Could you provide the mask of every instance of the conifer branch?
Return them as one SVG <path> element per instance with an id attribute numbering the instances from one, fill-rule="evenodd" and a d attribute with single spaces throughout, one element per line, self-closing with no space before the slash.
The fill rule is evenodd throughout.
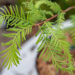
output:
<path id="1" fill-rule="evenodd" d="M 26 1 L 23 3 L 28 10 L 27 11 L 25 10 L 24 12 L 22 5 L 20 8 L 16 5 L 17 6 L 9 6 L 9 10 L 6 6 L 4 8 L 0 8 L 1 11 L 0 12 L 0 14 L 5 22 L 6 24 L 7 22 L 7 29 L 8 27 L 7 31 L 11 31 L 12 32 L 13 30 L 13 33 L 4 34 L 3 36 L 14 39 L 12 40 L 11 40 L 5 43 L 2 43 L 3 46 L 10 46 L 6 49 L 1 51 L 0 54 L 1 55 L 0 58 L 4 58 L 3 65 L 4 67 L 8 67 L 8 70 L 12 65 L 13 64 L 17 66 L 19 64 L 20 56 L 19 58 L 20 54 L 18 48 L 21 48 L 21 42 L 25 40 L 26 40 L 26 35 L 27 35 L 32 31 L 32 27 L 35 26 L 41 26 L 37 34 L 35 35 L 38 35 L 40 31 L 41 33 L 36 43 L 37 45 L 40 42 L 42 42 L 39 47 L 38 50 L 39 51 L 43 50 L 42 51 L 42 52 L 40 56 L 44 55 L 45 53 L 44 58 L 47 62 L 51 57 L 52 59 L 53 64 L 58 68 L 56 69 L 61 69 L 61 70 L 69 72 L 73 72 L 73 70 L 75 70 L 73 66 L 72 57 L 69 50 L 70 46 L 71 45 L 67 42 L 66 37 L 64 34 L 63 30 L 61 29 L 62 23 L 63 21 L 64 23 L 64 13 L 65 13 L 71 10 L 71 9 L 75 9 L 75 6 L 70 7 L 65 10 L 62 10 L 59 5 L 55 2 L 52 2 L 48 0 L 42 0 L 36 1 L 34 4 L 33 0 L 29 2 Z M 50 10 L 43 10 L 41 7 L 42 4 L 44 4 L 48 6 Z M 57 17 L 57 20 L 54 22 L 47 22 L 55 18 Z M 52 17 L 47 19 L 47 15 L 53 16 Z M 72 20 L 74 23 L 75 24 L 74 20 L 75 21 L 74 17 L 73 16 Z M 53 24 L 55 24 L 55 22 L 57 26 L 54 27 Z M 37 23 L 39 21 L 43 21 L 37 24 L 34 23 Z M 66 68 L 62 67 L 64 66 L 68 66 Z M 73 38 L 75 34 L 73 34 L 72 36 Z M 58 13 L 55 15 L 53 14 Z M 1 24 L 2 22 L 2 21 L 0 22 Z M 63 51 L 64 53 L 61 52 Z M 45 58 L 46 56 L 46 60 Z"/>
<path id="2" fill-rule="evenodd" d="M 36 26 L 40 26 L 46 22 L 50 21 L 58 16 L 58 14 L 55 15 L 49 18 L 44 21 L 41 22 L 37 24 L 34 25 Z M 75 6 L 71 6 L 73 7 L 70 7 L 62 11 L 64 13 L 65 13 L 73 9 L 75 9 Z"/>

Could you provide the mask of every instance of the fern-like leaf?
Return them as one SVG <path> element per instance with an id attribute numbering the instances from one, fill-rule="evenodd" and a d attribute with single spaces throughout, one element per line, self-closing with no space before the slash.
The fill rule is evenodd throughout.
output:
<path id="1" fill-rule="evenodd" d="M 17 66 L 19 64 L 19 60 L 22 58 L 19 57 L 20 55 L 18 48 L 22 49 L 21 48 L 21 44 L 25 39 L 26 41 L 26 35 L 28 35 L 32 30 L 32 25 L 26 23 L 25 14 L 22 7 L 20 7 L 20 10 L 17 6 L 17 4 L 14 8 L 14 6 L 9 6 L 9 11 L 8 9 L 5 5 L 4 8 L 0 8 L 1 11 L 0 12 L 1 17 L 4 18 L 5 22 L 7 22 L 7 27 L 8 29 L 6 30 L 11 32 L 12 33 L 4 34 L 3 35 L 3 36 L 9 38 L 13 38 L 11 40 L 5 43 L 2 43 L 3 46 L 8 46 L 8 48 L 5 48 L 7 49 L 1 51 L 0 54 L 1 55 L 0 58 L 4 58 L 3 64 L 6 68 L 8 65 L 8 70 L 12 65 L 13 64 Z M 13 25 L 13 28 L 8 28 L 9 26 L 12 27 Z"/>
<path id="2" fill-rule="evenodd" d="M 11 6 L 11 5 L 8 8 L 5 5 L 4 8 L 0 8 L 0 10 L 2 10 L 0 11 L 0 15 L 2 15 L 3 18 L 4 18 L 5 22 L 7 22 L 7 29 L 9 26 L 14 26 L 15 25 L 15 27 L 18 27 L 18 25 L 23 25 L 24 23 L 26 23 L 25 14 L 24 14 L 24 11 L 22 7 L 19 8 L 18 7 L 16 4 L 15 6 Z M 8 9 L 8 8 L 10 8 Z M 3 11 L 1 12 L 1 11 Z"/>
<path id="3" fill-rule="evenodd" d="M 26 35 L 30 33 L 32 29 L 31 28 L 31 27 L 27 28 L 20 28 L 22 29 L 18 28 L 11 28 L 7 30 L 10 31 L 15 31 L 15 33 L 3 34 L 5 37 L 8 37 L 13 39 L 11 40 L 6 43 L 2 43 L 3 46 L 10 46 L 8 48 L 0 52 L 1 56 L 2 54 L 1 58 L 4 58 L 3 64 L 6 68 L 8 65 L 8 70 L 12 65 L 13 64 L 17 66 L 18 63 L 19 65 L 19 60 L 22 58 L 19 57 L 20 55 L 18 48 L 22 49 L 21 48 L 21 42 L 23 41 L 26 40 Z M 21 41 L 21 40 L 22 40 L 22 41 Z"/>
<path id="4" fill-rule="evenodd" d="M 60 27 L 56 26 L 58 27 L 54 28 L 53 29 L 53 25 L 49 22 L 46 23 L 42 26 L 40 30 L 41 32 L 40 36 L 37 41 L 36 43 L 38 44 L 41 40 L 42 42 L 40 46 L 39 46 L 38 50 L 41 51 L 40 58 L 42 56 L 44 60 L 49 61 L 49 59 L 52 59 L 53 64 L 55 65 L 57 69 L 60 69 L 64 71 L 71 72 L 71 74 L 74 69 L 72 59 L 72 57 L 69 50 L 70 49 L 70 45 L 69 42 L 66 41 L 66 38 L 63 31 L 62 31 Z"/>

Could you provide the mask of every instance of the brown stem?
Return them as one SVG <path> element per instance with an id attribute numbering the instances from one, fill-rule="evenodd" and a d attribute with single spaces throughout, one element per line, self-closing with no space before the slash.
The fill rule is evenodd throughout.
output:
<path id="1" fill-rule="evenodd" d="M 41 22 L 37 24 L 34 25 L 36 26 L 40 26 L 46 22 L 47 22 L 57 17 L 58 15 L 57 14 L 55 15 L 50 18 L 46 19 L 46 20 Z M 73 9 L 75 9 L 75 6 L 71 6 L 73 7 L 70 7 L 62 11 L 63 12 L 65 13 Z"/>

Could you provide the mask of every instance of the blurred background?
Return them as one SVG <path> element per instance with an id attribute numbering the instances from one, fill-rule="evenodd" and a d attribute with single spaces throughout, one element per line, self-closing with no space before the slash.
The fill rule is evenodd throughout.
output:
<path id="1" fill-rule="evenodd" d="M 27 40 L 22 44 L 22 50 L 18 50 L 20 51 L 22 60 L 21 60 L 19 65 L 17 66 L 19 67 L 15 67 L 14 64 L 10 69 L 9 71 L 6 67 L 5 69 L 1 66 L 2 60 L 1 58 L 0 61 L 0 75 L 69 75 L 71 74 L 65 73 L 59 70 L 58 73 L 56 70 L 54 66 L 51 62 L 46 63 L 41 60 L 38 59 L 38 55 L 40 54 L 37 53 L 37 49 L 39 45 L 37 45 L 35 44 L 37 39 L 38 39 L 39 35 L 36 37 L 35 34 L 38 30 L 38 27 L 33 27 L 32 33 L 31 34 L 27 36 Z M 75 0 L 60 0 L 62 1 L 58 0 L 51 0 L 57 2 L 59 4 L 63 10 L 71 6 L 74 6 L 75 4 Z M 0 5 L 1 7 L 5 5 L 7 6 L 12 5 L 18 4 L 16 5 L 20 6 L 23 1 L 26 1 L 24 0 L 0 0 Z M 71 23 L 69 19 L 69 15 L 74 14 L 75 14 L 75 11 L 73 10 L 72 9 L 69 13 L 68 12 L 66 16 L 66 20 L 63 24 L 64 26 L 62 28 L 70 27 L 71 25 Z M 9 39 L 3 37 L 2 34 L 3 33 L 7 33 L 4 29 L 0 29 L 0 50 L 6 49 L 5 48 L 1 46 L 1 42 L 5 42 L 9 40 Z M 73 49 L 72 53 L 74 57 L 75 55 L 75 53 Z"/>

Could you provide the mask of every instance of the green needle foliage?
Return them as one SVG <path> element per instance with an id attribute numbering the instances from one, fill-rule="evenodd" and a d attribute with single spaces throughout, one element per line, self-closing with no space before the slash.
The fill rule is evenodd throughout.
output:
<path id="1" fill-rule="evenodd" d="M 8 70 L 10 67 L 11 65 L 12 67 L 12 63 L 17 66 L 18 63 L 19 65 L 19 61 L 20 57 L 19 58 L 20 52 L 19 54 L 18 48 L 22 49 L 21 48 L 21 42 L 25 40 L 26 40 L 26 35 L 30 33 L 32 30 L 32 26 L 27 24 L 26 23 L 25 15 L 22 7 L 20 8 L 20 12 L 17 6 L 13 7 L 14 6 L 9 6 L 10 11 L 8 10 L 6 6 L 4 8 L 0 8 L 3 12 L 0 12 L 2 18 L 3 17 L 5 21 L 6 23 L 7 21 L 7 26 L 8 30 L 7 28 L 7 31 L 11 31 L 12 33 L 7 34 L 3 34 L 3 36 L 11 38 L 14 38 L 12 39 L 6 43 L 2 43 L 3 46 L 10 46 L 8 48 L 0 52 L 0 54 L 5 53 L 0 57 L 5 59 L 3 63 L 3 65 L 8 66 Z M 8 28 L 9 27 L 10 25 L 10 28 Z"/>
<path id="2" fill-rule="evenodd" d="M 40 47 L 39 45 L 38 51 L 41 51 L 40 58 L 42 55 L 45 61 L 49 61 L 51 58 L 54 65 L 55 65 L 57 69 L 62 69 L 60 70 L 66 71 L 72 73 L 74 69 L 73 64 L 72 57 L 69 50 L 70 48 L 70 43 L 66 40 L 67 38 L 65 35 L 64 31 L 62 28 L 61 30 L 62 22 L 64 22 L 65 18 L 65 16 L 64 18 L 65 13 L 62 13 L 61 10 L 62 10 L 59 5 L 55 2 L 52 2 L 48 0 L 31 0 L 27 1 L 25 0 L 20 7 L 16 5 L 14 6 L 10 6 L 8 7 L 4 6 L 4 8 L 0 8 L 1 11 L 0 12 L 1 18 L 4 19 L 5 23 L 7 23 L 7 29 L 8 33 L 9 31 L 12 33 L 4 34 L 3 35 L 4 37 L 11 38 L 11 40 L 5 43 L 2 43 L 3 46 L 8 46 L 8 48 L 4 50 L 0 51 L 0 58 L 3 58 L 4 59 L 3 64 L 3 66 L 7 67 L 8 65 L 8 70 L 12 65 L 13 64 L 17 66 L 19 64 L 19 60 L 21 60 L 19 50 L 18 51 L 19 47 L 21 50 L 21 44 L 25 39 L 26 41 L 26 35 L 30 34 L 32 30 L 32 27 L 38 22 L 43 21 L 47 19 L 47 16 L 51 16 L 50 17 L 54 15 L 54 14 L 58 14 L 58 16 L 56 20 L 57 21 L 51 22 L 45 22 L 41 27 L 39 26 L 40 29 L 39 30 L 37 33 L 37 36 L 40 32 L 40 35 L 36 43 L 37 45 L 40 41 L 41 42 Z M 72 18 L 72 23 L 75 24 L 75 18 L 73 15 Z M 48 9 L 45 9 L 41 6 L 48 7 Z M 2 19 L 0 22 L 1 23 L 2 23 Z M 75 35 L 74 33 L 73 36 Z M 75 32 L 75 29 L 74 30 Z"/>
<path id="3" fill-rule="evenodd" d="M 71 61 L 72 59 L 69 49 L 70 49 L 70 45 L 69 42 L 66 41 L 66 37 L 64 36 L 64 32 L 58 27 L 59 28 L 55 27 L 57 28 L 52 28 L 53 25 L 49 22 L 46 23 L 42 26 L 40 30 L 41 32 L 39 39 L 37 40 L 37 44 L 41 41 L 42 41 L 41 44 L 38 49 L 39 51 L 43 50 L 42 51 L 40 55 L 40 57 L 43 56 L 43 58 L 46 62 L 47 61 L 51 58 L 52 59 L 52 63 L 55 64 L 56 68 L 59 69 L 59 68 L 64 71 L 71 72 L 72 72 L 73 69 L 74 71 L 73 62 Z"/>

